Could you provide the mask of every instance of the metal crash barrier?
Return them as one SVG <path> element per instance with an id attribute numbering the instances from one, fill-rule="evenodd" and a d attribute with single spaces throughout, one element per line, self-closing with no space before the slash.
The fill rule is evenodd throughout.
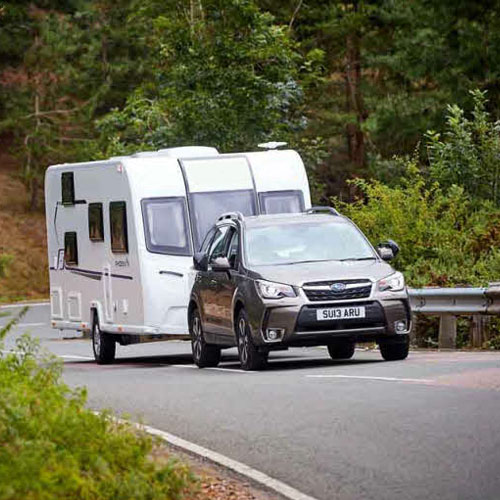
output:
<path id="1" fill-rule="evenodd" d="M 500 315 L 500 282 L 491 284 L 487 287 L 481 288 L 466 287 L 460 288 L 436 288 L 408 289 L 413 314 L 440 315 L 439 342 L 439 348 L 456 348 L 456 316 L 463 315 L 473 315 L 472 330 L 472 346 L 481 347 L 483 340 L 483 315 Z"/>

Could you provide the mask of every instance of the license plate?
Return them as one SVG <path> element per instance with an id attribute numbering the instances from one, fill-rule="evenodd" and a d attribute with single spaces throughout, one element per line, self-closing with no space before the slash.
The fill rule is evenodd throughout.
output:
<path id="1" fill-rule="evenodd" d="M 335 320 L 356 319 L 365 318 L 365 307 L 361 307 L 342 307 L 323 309 L 319 309 L 316 311 L 317 319 L 318 321 L 327 320 Z"/>

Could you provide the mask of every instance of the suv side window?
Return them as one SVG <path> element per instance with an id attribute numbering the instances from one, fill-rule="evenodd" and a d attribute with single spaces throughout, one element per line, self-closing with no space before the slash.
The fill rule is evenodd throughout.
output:
<path id="1" fill-rule="evenodd" d="M 233 269 L 237 267 L 239 251 L 239 234 L 237 230 L 233 228 L 232 232 L 228 250 L 227 255 L 230 264 Z"/>
<path id="2" fill-rule="evenodd" d="M 210 262 L 219 257 L 225 257 L 226 241 L 226 236 L 231 226 L 221 226 L 216 229 L 214 237 L 208 253 L 209 255 L 209 262 Z"/>

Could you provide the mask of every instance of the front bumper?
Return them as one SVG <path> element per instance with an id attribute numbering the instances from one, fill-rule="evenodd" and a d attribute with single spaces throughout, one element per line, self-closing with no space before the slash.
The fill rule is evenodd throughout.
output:
<path id="1" fill-rule="evenodd" d="M 294 346 L 323 345 L 338 339 L 347 339 L 355 342 L 372 341 L 378 341 L 386 337 L 408 334 L 411 328 L 411 316 L 409 302 L 406 293 L 394 293 L 387 297 L 374 297 L 361 300 L 348 301 L 311 302 L 301 296 L 292 304 L 288 304 L 282 299 L 279 304 L 266 301 L 264 309 L 254 333 L 254 339 L 257 345 L 277 346 Z M 366 315 L 363 319 L 352 319 L 320 321 L 316 319 L 316 309 L 350 306 L 364 306 Z M 266 332 L 271 329 L 278 329 L 282 334 L 279 340 L 273 341 L 268 340 Z M 405 321 L 407 326 L 405 331 L 397 332 L 394 324 L 399 321 Z"/>

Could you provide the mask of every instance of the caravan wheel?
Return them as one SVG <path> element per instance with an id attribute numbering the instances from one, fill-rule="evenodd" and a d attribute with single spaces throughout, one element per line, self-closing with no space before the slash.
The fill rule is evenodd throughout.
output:
<path id="1" fill-rule="evenodd" d="M 93 317 L 92 332 L 92 343 L 95 360 L 99 364 L 108 364 L 113 362 L 115 358 L 116 348 L 116 343 L 110 334 L 102 332 L 99 325 L 99 321 L 97 313 L 95 312 Z"/>

